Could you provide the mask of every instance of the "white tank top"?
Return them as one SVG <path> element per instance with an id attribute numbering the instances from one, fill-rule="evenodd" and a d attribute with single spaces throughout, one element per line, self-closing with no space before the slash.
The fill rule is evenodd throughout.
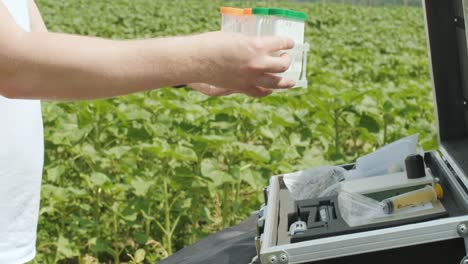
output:
<path id="1" fill-rule="evenodd" d="M 11 100 L 0 96 L 0 264 L 18 264 L 27 262 L 35 258 L 36 248 L 36 234 L 39 208 L 44 146 L 43 141 L 43 128 L 40 101 L 30 100 Z M 8 9 L 18 25 L 26 31 L 30 31 L 30 25 L 28 9 L 28 0 L 0 0 Z"/>

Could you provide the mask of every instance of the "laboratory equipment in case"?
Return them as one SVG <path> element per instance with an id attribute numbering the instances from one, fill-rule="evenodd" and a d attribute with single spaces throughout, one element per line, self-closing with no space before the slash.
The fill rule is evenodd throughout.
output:
<path id="1" fill-rule="evenodd" d="M 431 263 L 464 264 L 468 263 L 468 91 L 468 59 L 467 36 L 464 23 L 468 18 L 468 0 L 423 0 L 434 97 L 438 119 L 440 152 L 431 151 L 424 154 L 423 165 L 407 165 L 407 172 L 386 175 L 387 182 L 381 178 L 368 178 L 345 182 L 342 187 L 348 191 L 366 195 L 381 201 L 403 192 L 418 190 L 433 192 L 438 197 L 427 210 L 409 212 L 405 215 L 389 215 L 387 219 L 383 219 L 362 225 L 349 226 L 343 218 L 337 196 L 324 197 L 295 201 L 286 187 L 283 175 L 271 177 L 269 186 L 265 190 L 265 203 L 259 212 L 256 243 L 257 247 L 258 263 L 267 264 L 289 264 L 308 263 L 315 264 L 344 263 L 348 264 L 393 263 L 407 264 L 412 263 Z M 443 197 L 437 186 L 443 186 Z M 342 166 L 349 171 L 353 165 Z M 421 163 L 420 157 L 410 157 Z"/>

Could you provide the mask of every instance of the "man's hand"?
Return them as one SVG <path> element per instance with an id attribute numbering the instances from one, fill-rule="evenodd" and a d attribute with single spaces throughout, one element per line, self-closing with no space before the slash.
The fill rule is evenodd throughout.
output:
<path id="1" fill-rule="evenodd" d="M 285 71 L 289 68 L 292 59 L 285 53 L 278 57 L 272 54 L 293 48 L 294 44 L 291 39 L 279 37 L 251 37 L 240 34 L 236 34 L 219 32 L 213 32 L 196 36 L 205 48 L 199 52 L 206 51 L 205 68 L 200 76 L 206 76 L 204 81 L 217 87 L 222 87 L 226 90 L 243 93 L 251 96 L 258 97 L 264 96 L 270 94 L 273 89 L 284 89 L 293 87 L 295 85 L 294 81 L 281 78 L 272 73 L 281 73 Z"/>
<path id="2" fill-rule="evenodd" d="M 197 36 L 203 39 L 201 42 L 206 44 L 208 53 L 206 61 L 210 63 L 205 65 L 207 69 L 205 71 L 206 75 L 205 80 L 213 84 L 199 83 L 190 85 L 192 88 L 210 96 L 223 96 L 235 93 L 243 93 L 255 97 L 260 97 L 268 95 L 272 93 L 273 89 L 280 89 L 291 88 L 295 83 L 291 80 L 286 80 L 272 74 L 275 73 L 281 73 L 288 69 L 292 59 L 285 53 L 279 57 L 271 55 L 282 51 L 293 48 L 294 44 L 290 39 L 275 37 L 254 38 L 238 34 L 234 34 L 218 32 L 213 32 Z"/>

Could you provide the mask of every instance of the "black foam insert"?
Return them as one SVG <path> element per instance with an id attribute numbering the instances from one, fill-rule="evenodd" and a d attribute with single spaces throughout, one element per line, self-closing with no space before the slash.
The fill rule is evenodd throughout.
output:
<path id="1" fill-rule="evenodd" d="M 296 243 L 316 239 L 335 236 L 368 231 L 398 226 L 403 225 L 423 222 L 443 218 L 449 216 L 448 212 L 437 213 L 388 222 L 354 227 L 350 227 L 342 217 L 338 208 L 338 201 L 337 196 L 315 199 L 296 201 L 297 212 L 288 215 L 288 227 L 293 223 L 299 220 L 307 222 L 307 231 L 301 234 L 296 234 L 291 237 L 291 243 Z M 328 222 L 323 222 L 318 218 L 319 208 L 324 205 L 328 206 L 329 214 L 330 216 Z"/>
<path id="2" fill-rule="evenodd" d="M 468 214 L 468 206 L 463 200 L 447 178 L 449 176 L 442 166 L 443 161 L 436 152 L 426 152 L 424 158 L 426 164 L 431 170 L 435 177 L 440 178 L 444 191 L 444 197 L 441 201 L 447 211 L 444 213 L 440 213 L 383 223 L 358 227 L 350 227 L 343 219 L 338 209 L 338 202 L 337 197 L 327 197 L 319 199 L 305 200 L 296 202 L 297 212 L 288 215 L 288 227 L 296 221 L 301 220 L 307 222 L 308 230 L 303 234 L 298 234 L 291 237 L 291 243 L 296 243 L 309 240 L 334 236 L 374 230 L 428 221 L 448 217 L 454 217 Z M 333 215 L 327 223 L 320 222 L 317 217 L 318 213 L 318 208 L 324 205 L 331 206 L 334 208 L 329 215 Z M 316 217 L 309 217 L 311 215 Z"/>

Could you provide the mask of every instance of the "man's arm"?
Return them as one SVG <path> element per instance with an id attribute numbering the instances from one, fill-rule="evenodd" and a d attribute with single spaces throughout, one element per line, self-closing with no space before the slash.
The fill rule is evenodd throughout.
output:
<path id="1" fill-rule="evenodd" d="M 72 100 L 102 98 L 184 83 L 205 83 L 254 96 L 262 96 L 270 93 L 272 88 L 288 88 L 294 85 L 292 81 L 283 79 L 271 74 L 286 71 L 291 60 L 286 54 L 279 58 L 268 55 L 273 52 L 292 48 L 293 44 L 291 40 L 277 37 L 253 38 L 237 34 L 229 34 L 218 32 L 190 36 L 129 41 L 119 41 L 63 34 L 42 32 L 25 32 L 18 27 L 4 6 L 0 2 L 0 95 L 13 98 Z"/>
<path id="2" fill-rule="evenodd" d="M 31 31 L 34 32 L 48 32 L 47 28 L 45 24 L 37 6 L 34 0 L 29 0 L 29 10 L 31 26 Z"/>
<path id="3" fill-rule="evenodd" d="M 31 31 L 36 32 L 48 32 L 47 28 L 38 8 L 34 0 L 29 0 L 29 9 L 31 25 Z M 235 92 L 224 88 L 217 87 L 212 85 L 200 83 L 193 84 L 189 84 L 190 87 L 203 93 L 210 96 L 223 96 L 231 94 Z"/>

